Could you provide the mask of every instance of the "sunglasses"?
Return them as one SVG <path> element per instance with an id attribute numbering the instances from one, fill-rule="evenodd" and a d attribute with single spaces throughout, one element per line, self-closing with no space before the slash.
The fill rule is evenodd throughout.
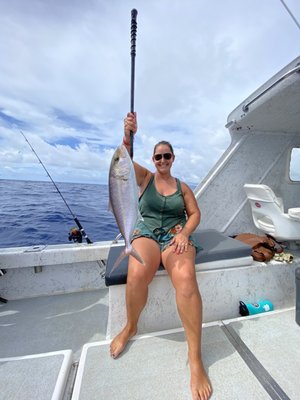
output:
<path id="1" fill-rule="evenodd" d="M 165 153 L 163 154 L 156 154 L 153 156 L 155 161 L 158 161 L 162 159 L 163 157 L 166 160 L 170 160 L 172 157 L 172 153 Z"/>

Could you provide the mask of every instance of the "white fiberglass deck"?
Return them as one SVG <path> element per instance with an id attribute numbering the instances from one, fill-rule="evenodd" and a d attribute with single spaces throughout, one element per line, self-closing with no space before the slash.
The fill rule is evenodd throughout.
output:
<path id="1" fill-rule="evenodd" d="M 59 400 L 63 398 L 66 385 L 72 364 L 72 353 L 69 349 L 64 351 L 60 351 L 34 355 L 6 358 L 0 359 L 0 374 L 1 378 L 0 385 L 0 397 L 4 400 L 30 400 L 34 399 L 53 400 Z"/>
<path id="2" fill-rule="evenodd" d="M 186 342 L 182 330 L 178 330 L 137 337 L 132 340 L 122 356 L 115 360 L 109 357 L 109 342 L 105 340 L 107 316 L 107 291 L 100 290 L 94 292 L 63 295 L 12 301 L 0 305 L 0 358 L 71 349 L 73 363 L 79 360 L 79 365 L 74 383 L 74 369 L 66 369 L 60 378 L 64 383 L 68 378 L 68 385 L 63 400 L 142 399 L 179 400 L 190 399 Z M 284 400 L 299 400 L 300 384 L 298 378 L 300 367 L 300 328 L 295 321 L 295 309 L 261 314 L 254 318 L 241 318 L 204 325 L 203 334 L 203 358 L 214 389 L 212 399 L 233 400 L 279 399 Z M 28 394 L 34 389 L 35 398 L 45 398 L 45 380 L 30 379 L 31 372 L 28 373 L 28 363 L 17 363 L 20 370 L 19 377 L 28 375 L 26 382 Z M 7 360 L 1 364 L 5 376 L 5 368 L 12 368 Z M 31 398 L 18 393 L 18 400 L 28 400 Z M 53 360 L 43 366 L 45 375 Z M 6 387 L 2 380 L 1 394 Z M 4 400 L 13 400 L 16 398 L 7 396 Z M 53 383 L 49 390 L 53 391 L 55 386 Z"/>
<path id="3" fill-rule="evenodd" d="M 205 327 L 203 331 L 203 358 L 214 389 L 212 399 L 232 400 L 236 399 L 247 400 L 282 399 L 280 400 L 299 399 L 300 387 L 298 376 L 300 368 L 300 328 L 294 320 L 295 310 L 271 314 L 254 318 L 225 322 Z M 103 399 L 134 400 L 142 399 L 179 400 L 191 399 L 189 388 L 189 371 L 187 361 L 186 344 L 183 332 L 178 331 L 148 336 L 142 336 L 132 341 L 123 355 L 115 361 L 108 356 L 109 346 L 108 342 L 92 343 L 84 347 L 76 379 L 72 400 L 99 400 Z"/>

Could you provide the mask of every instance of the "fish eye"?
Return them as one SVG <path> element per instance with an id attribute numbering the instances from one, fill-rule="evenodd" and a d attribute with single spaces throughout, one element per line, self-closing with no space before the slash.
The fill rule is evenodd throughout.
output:
<path id="1" fill-rule="evenodd" d="M 115 159 L 116 162 L 118 162 L 120 158 L 119 157 L 118 155 Z"/>

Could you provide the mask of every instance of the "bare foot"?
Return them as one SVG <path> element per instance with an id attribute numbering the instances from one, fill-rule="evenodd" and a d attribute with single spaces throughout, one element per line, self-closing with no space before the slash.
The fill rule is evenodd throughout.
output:
<path id="1" fill-rule="evenodd" d="M 191 384 L 192 400 L 207 400 L 211 397 L 212 389 L 211 384 L 202 363 L 199 358 L 194 360 L 189 360 L 190 364 L 191 378 Z"/>
<path id="2" fill-rule="evenodd" d="M 135 335 L 137 330 L 136 329 L 132 329 L 125 326 L 125 327 L 112 341 L 110 345 L 110 351 L 111 357 L 116 358 L 117 358 L 124 349 L 130 339 L 131 338 Z"/>

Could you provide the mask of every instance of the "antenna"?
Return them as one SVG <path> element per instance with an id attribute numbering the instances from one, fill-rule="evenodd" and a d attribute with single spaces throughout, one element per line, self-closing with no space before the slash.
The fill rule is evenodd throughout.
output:
<path id="1" fill-rule="evenodd" d="M 290 10 L 283 0 L 280 0 L 282 4 L 285 8 L 295 23 L 299 29 L 300 31 L 300 25 L 296 18 Z"/>

